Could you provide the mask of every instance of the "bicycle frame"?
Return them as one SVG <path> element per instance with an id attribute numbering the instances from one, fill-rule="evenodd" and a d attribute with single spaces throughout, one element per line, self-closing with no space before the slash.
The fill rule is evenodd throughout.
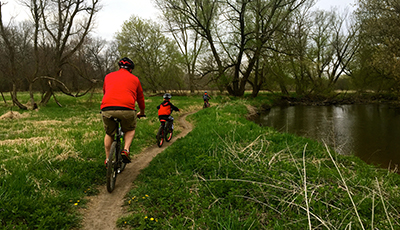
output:
<path id="1" fill-rule="evenodd" d="M 203 108 L 207 108 L 211 106 L 210 105 L 208 100 L 205 100 L 204 103 Z"/>
<path id="2" fill-rule="evenodd" d="M 115 121 L 117 125 L 117 129 L 116 133 L 114 137 L 114 140 L 111 146 L 107 164 L 107 190 L 111 193 L 115 187 L 115 183 L 116 181 L 117 175 L 123 171 L 126 165 L 127 164 L 122 161 L 121 152 L 121 147 L 123 140 L 123 133 L 121 129 L 120 123 L 120 119 L 114 118 L 114 122 Z"/>
<path id="3" fill-rule="evenodd" d="M 110 153 L 108 157 L 107 166 L 107 175 L 106 173 L 107 189 L 110 194 L 113 190 L 114 190 L 117 176 L 120 173 L 125 169 L 126 165 L 123 161 L 121 154 L 123 141 L 123 137 L 124 135 L 121 128 L 120 121 L 118 118 L 113 118 L 116 123 L 117 127 L 117 130 L 112 144 L 110 149 Z M 139 119 L 146 116 L 147 115 L 139 115 L 138 118 Z"/>
<path id="4" fill-rule="evenodd" d="M 123 141 L 123 134 L 120 123 L 120 120 L 116 118 L 114 118 L 114 122 L 115 121 L 117 125 L 117 130 L 114 139 L 115 142 L 116 140 L 116 153 L 118 153 L 116 158 L 117 160 L 117 164 L 116 166 L 119 171 L 117 172 L 119 173 L 123 171 L 126 165 L 126 163 L 123 163 L 122 160 L 121 154 L 122 148 L 121 148 Z"/>

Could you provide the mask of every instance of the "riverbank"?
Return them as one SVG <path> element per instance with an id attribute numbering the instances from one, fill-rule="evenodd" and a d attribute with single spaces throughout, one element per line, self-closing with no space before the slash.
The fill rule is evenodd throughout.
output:
<path id="1" fill-rule="evenodd" d="M 191 133 L 158 155 L 142 173 L 135 182 L 134 188 L 129 194 L 125 203 L 129 214 L 118 221 L 119 227 L 161 229 L 165 228 L 188 229 L 296 229 L 325 228 L 344 229 L 350 226 L 357 229 L 368 228 L 390 229 L 399 227 L 399 175 L 368 165 L 356 157 L 338 155 L 329 148 L 315 141 L 293 135 L 279 133 L 271 128 L 261 127 L 246 119 L 249 101 L 230 98 L 222 103 L 201 111 L 188 118 L 196 125 Z"/>
<path id="2" fill-rule="evenodd" d="M 331 95 L 319 95 L 297 96 L 293 96 L 283 95 L 279 97 L 274 101 L 274 105 L 286 105 L 290 106 L 295 105 L 304 105 L 321 106 L 338 105 L 361 104 L 375 104 L 379 103 L 389 104 L 395 107 L 400 107 L 400 101 L 398 96 L 391 94 L 364 93 L 349 92 L 338 92 Z"/>

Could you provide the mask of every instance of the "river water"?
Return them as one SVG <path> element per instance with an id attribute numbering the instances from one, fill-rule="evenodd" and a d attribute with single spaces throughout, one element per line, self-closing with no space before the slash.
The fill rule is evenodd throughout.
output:
<path id="1" fill-rule="evenodd" d="M 353 154 L 357 156 L 367 163 L 378 165 L 385 168 L 389 167 L 393 169 L 400 164 L 400 110 L 391 108 L 386 105 L 344 105 L 340 106 L 304 106 L 274 107 L 269 111 L 262 115 L 256 122 L 261 125 L 273 127 L 281 132 L 286 132 L 315 139 L 319 141 L 324 141 L 338 152 L 342 154 Z"/>

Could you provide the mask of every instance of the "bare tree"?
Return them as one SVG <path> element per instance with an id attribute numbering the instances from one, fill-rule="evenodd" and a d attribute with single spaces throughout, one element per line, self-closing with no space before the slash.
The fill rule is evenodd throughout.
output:
<path id="1" fill-rule="evenodd" d="M 214 59 L 214 70 L 218 83 L 223 85 L 231 95 L 242 96 L 255 66 L 262 53 L 266 48 L 266 43 L 271 39 L 275 32 L 281 28 L 285 23 L 286 18 L 297 8 L 306 2 L 306 0 L 250 0 L 234 1 L 226 0 L 222 1 L 218 0 L 204 0 L 200 1 L 188 0 L 156 0 L 158 7 L 163 8 L 175 14 L 180 14 L 185 16 L 191 29 L 203 37 L 207 42 Z"/>
<path id="2" fill-rule="evenodd" d="M 348 67 L 358 49 L 358 45 L 356 42 L 357 26 L 349 22 L 346 14 L 341 15 L 334 10 L 328 11 L 310 11 L 310 6 L 301 9 L 292 16 L 290 25 L 285 30 L 287 36 L 281 37 L 285 49 L 284 62 L 290 63 L 290 67 L 288 71 L 295 81 L 296 93 L 300 95 L 326 93 L 331 92 L 338 79 L 345 74 L 349 74 Z"/>
<path id="3" fill-rule="evenodd" d="M 5 54 L 8 59 L 8 65 L 3 68 L 2 71 L 6 71 L 6 75 L 11 79 L 12 85 L 11 97 L 14 104 L 20 108 L 25 110 L 28 108 L 19 101 L 17 97 L 18 86 L 19 84 L 17 60 L 17 47 L 18 39 L 16 38 L 17 34 L 15 29 L 9 27 L 4 26 L 2 18 L 2 7 L 4 3 L 0 2 L 0 34 L 5 46 Z"/>
<path id="4" fill-rule="evenodd" d="M 48 84 L 48 88 L 40 104 L 47 104 L 53 93 L 54 87 L 58 81 L 51 81 L 61 79 L 63 69 L 68 63 L 70 59 L 81 47 L 92 28 L 94 17 L 100 8 L 99 0 L 52 0 L 48 1 L 44 0 L 38 0 L 39 2 L 40 14 L 47 41 L 47 45 L 53 50 L 52 65 L 49 65 L 48 74 L 45 79 L 49 79 Z"/>
<path id="5" fill-rule="evenodd" d="M 164 19 L 166 26 L 168 32 L 171 33 L 178 46 L 181 53 L 184 59 L 184 63 L 186 67 L 186 73 L 188 77 L 188 86 L 191 93 L 193 93 L 195 89 L 195 79 L 199 56 L 204 52 L 205 43 L 203 38 L 198 34 L 188 28 L 189 23 L 185 15 L 179 14 L 173 14 L 173 12 L 169 11 L 164 8 L 160 8 L 163 14 Z M 170 19 L 173 18 L 173 20 Z"/>

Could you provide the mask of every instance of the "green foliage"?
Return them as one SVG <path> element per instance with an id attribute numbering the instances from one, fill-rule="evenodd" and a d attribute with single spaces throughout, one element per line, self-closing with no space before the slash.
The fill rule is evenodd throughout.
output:
<path id="1" fill-rule="evenodd" d="M 400 63 L 398 58 L 400 54 L 399 50 L 400 44 L 400 31 L 399 22 L 400 9 L 396 0 L 390 0 L 383 2 L 374 0 L 358 1 L 358 8 L 355 13 L 357 22 L 360 26 L 359 35 L 359 41 L 360 51 L 356 53 L 356 61 L 353 63 L 354 67 L 354 84 L 361 90 L 369 90 L 393 92 L 398 94 L 399 90 L 399 77 Z"/>
<path id="2" fill-rule="evenodd" d="M 131 57 L 135 64 L 134 74 L 140 77 L 144 89 L 154 91 L 161 90 L 166 88 L 171 89 L 183 89 L 183 79 L 184 73 L 180 67 L 182 63 L 182 57 L 178 50 L 179 50 L 173 40 L 163 34 L 161 26 L 153 21 L 141 19 L 133 16 L 127 21 L 125 21 L 122 27 L 122 31 L 118 33 L 116 37 L 121 55 Z"/>

